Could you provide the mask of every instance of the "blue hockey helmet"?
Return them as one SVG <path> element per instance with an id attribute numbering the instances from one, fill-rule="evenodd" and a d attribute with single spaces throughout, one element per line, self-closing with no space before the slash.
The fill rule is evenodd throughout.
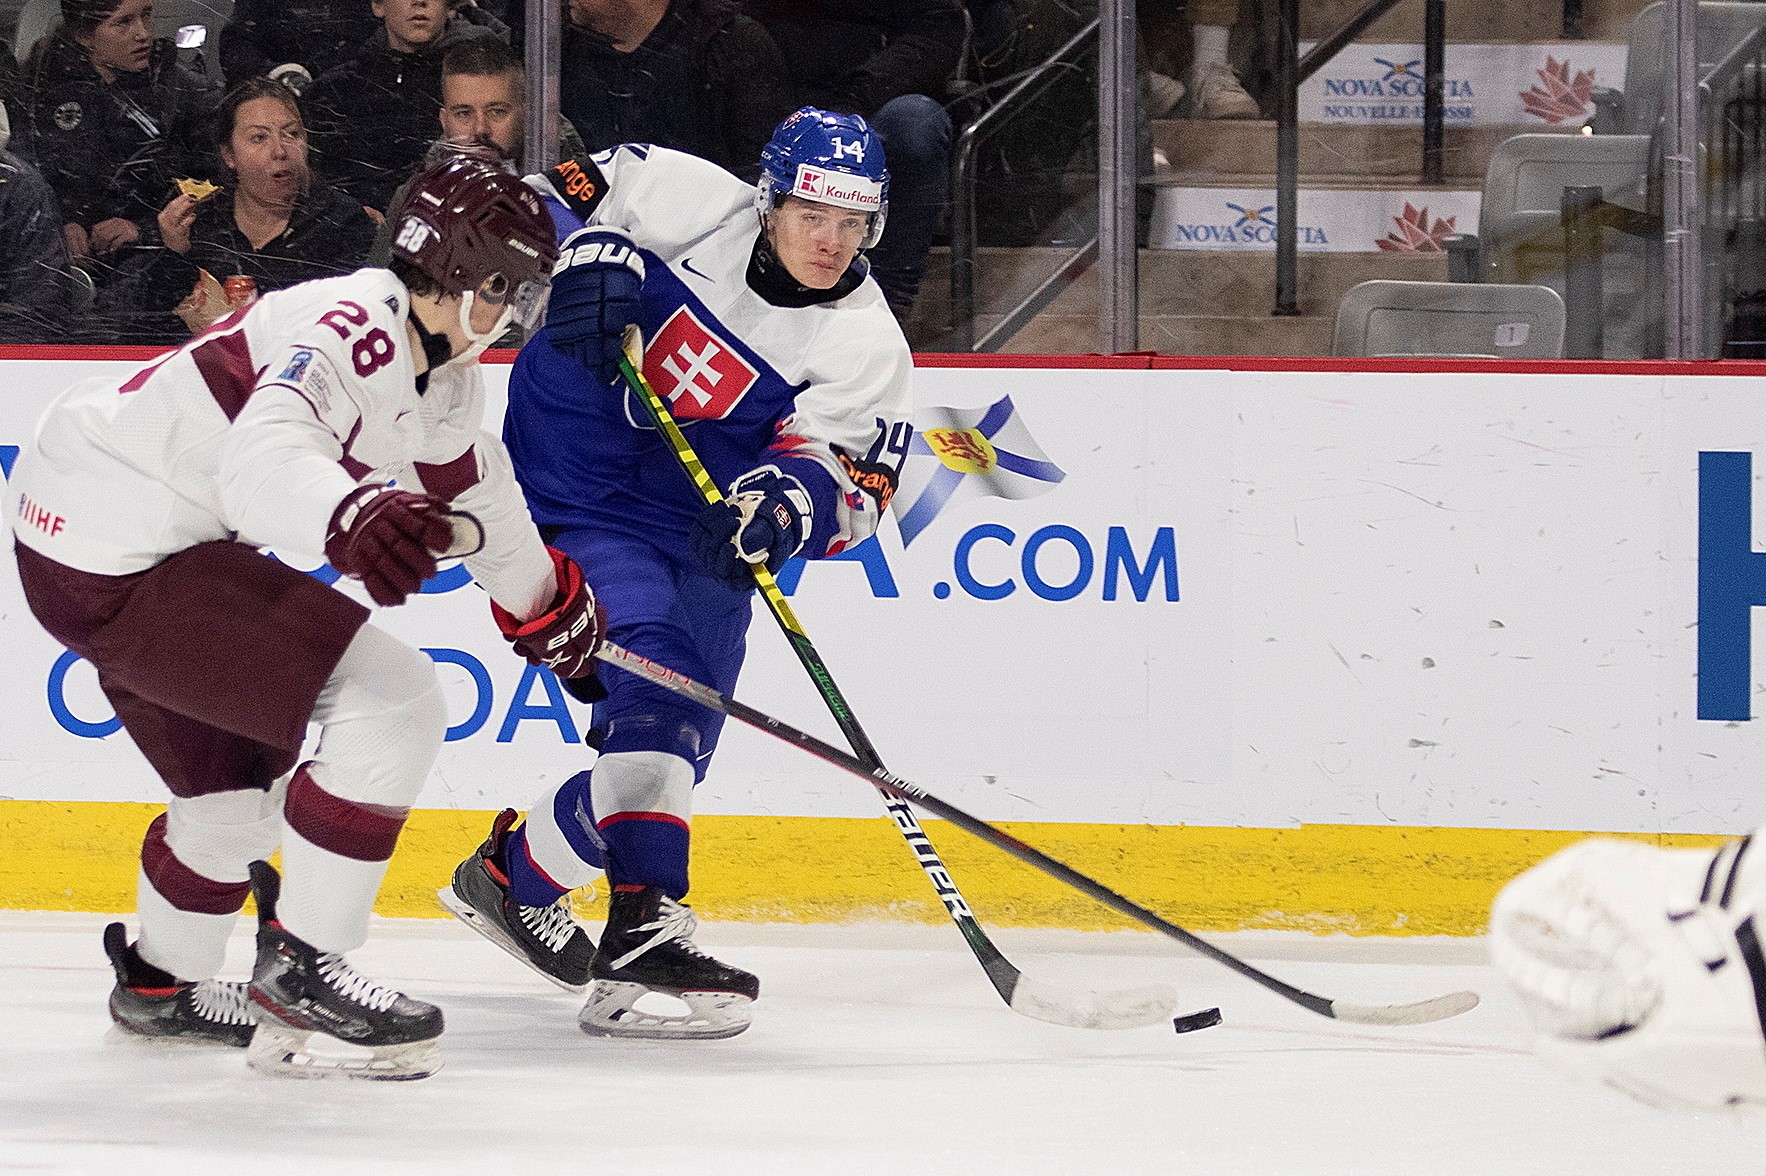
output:
<path id="1" fill-rule="evenodd" d="M 881 140 L 863 117 L 804 107 L 783 120 L 761 152 L 761 173 L 755 204 L 762 222 L 785 195 L 870 213 L 870 225 L 859 248 L 872 248 L 881 237 L 886 219 L 889 176 Z"/>

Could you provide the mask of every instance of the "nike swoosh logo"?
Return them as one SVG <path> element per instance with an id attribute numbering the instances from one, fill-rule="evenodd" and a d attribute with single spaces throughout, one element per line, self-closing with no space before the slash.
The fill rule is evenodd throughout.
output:
<path id="1" fill-rule="evenodd" d="M 681 267 L 691 273 L 707 281 L 711 280 L 709 275 L 705 274 L 691 265 L 691 257 L 682 259 Z"/>

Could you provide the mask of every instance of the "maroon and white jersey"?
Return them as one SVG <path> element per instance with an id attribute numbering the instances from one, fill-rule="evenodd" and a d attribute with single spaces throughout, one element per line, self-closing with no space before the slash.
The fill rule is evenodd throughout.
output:
<path id="1" fill-rule="evenodd" d="M 388 270 L 365 269 L 276 291 L 121 381 L 103 377 L 75 384 L 46 409 L 12 476 L 11 524 L 17 540 L 56 562 L 110 576 L 139 572 L 196 543 L 235 540 L 318 562 L 333 510 L 359 482 L 390 481 L 449 499 L 485 524 L 487 546 L 466 564 L 502 607 L 524 618 L 544 610 L 555 592 L 552 567 L 514 481 L 502 442 L 483 431 L 484 389 L 476 360 L 434 368 L 418 393 L 407 329 L 409 293 Z"/>

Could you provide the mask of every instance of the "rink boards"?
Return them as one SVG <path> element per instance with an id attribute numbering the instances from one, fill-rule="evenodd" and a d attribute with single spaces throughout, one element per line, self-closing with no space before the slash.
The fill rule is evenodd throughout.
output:
<path id="1" fill-rule="evenodd" d="M 1760 741 L 1750 719 L 1761 649 L 1748 624 L 1754 601 L 1766 602 L 1766 539 L 1753 519 L 1755 449 L 1766 449 L 1766 380 L 1693 366 L 1456 365 L 1426 372 L 1234 361 L 1238 371 L 1166 366 L 1145 359 L 1028 367 L 922 367 L 916 377 L 917 437 L 894 523 L 846 558 L 789 568 L 781 582 L 859 717 L 893 770 L 1195 928 L 1290 927 L 1368 933 L 1475 933 L 1500 882 L 1582 831 L 1616 831 L 1696 844 L 1761 823 Z M 0 907 L 111 910 L 132 907 L 133 846 L 161 790 L 116 724 L 89 671 L 35 627 L 7 560 L 0 564 Z M 761 735 L 732 729 L 697 800 L 694 904 L 711 917 L 763 920 L 939 919 L 931 891 L 866 785 Z M 462 569 L 375 622 L 432 654 L 449 695 L 452 731 L 382 892 L 384 914 L 437 914 L 432 893 L 504 804 L 523 809 L 544 786 L 586 766 L 589 712 L 507 653 Z M 990 923 L 1090 928 L 1119 925 L 1113 917 L 978 842 L 928 826 L 968 898 Z M 764 611 L 756 618 L 739 698 L 836 743 L 837 731 Z M 56 389 L 105 365 L 74 351 L 58 359 L 0 359 L 0 469 Z M 508 368 L 488 368 L 495 418 Z"/>

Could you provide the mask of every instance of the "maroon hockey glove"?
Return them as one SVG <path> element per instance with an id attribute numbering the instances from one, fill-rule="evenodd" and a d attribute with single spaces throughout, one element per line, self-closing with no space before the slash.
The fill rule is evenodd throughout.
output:
<path id="1" fill-rule="evenodd" d="M 358 487 L 342 500 L 332 515 L 324 544 L 325 557 L 338 572 L 362 581 L 372 599 L 383 607 L 401 604 L 437 571 L 437 556 L 448 552 L 455 534 L 445 502 L 432 496 L 400 490 L 385 484 L 369 484 Z"/>
<path id="2" fill-rule="evenodd" d="M 557 594 L 550 610 L 524 623 L 492 600 L 490 609 L 503 635 L 530 664 L 549 667 L 559 678 L 569 680 L 592 676 L 595 670 L 594 653 L 599 647 L 606 628 L 606 616 L 574 560 L 556 548 L 547 547 L 555 568 Z"/>

